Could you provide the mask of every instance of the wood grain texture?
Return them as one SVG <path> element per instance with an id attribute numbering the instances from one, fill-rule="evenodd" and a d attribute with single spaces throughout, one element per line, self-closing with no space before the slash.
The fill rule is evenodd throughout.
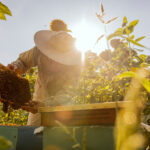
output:
<path id="1" fill-rule="evenodd" d="M 65 125 L 69 126 L 73 126 L 92 125 L 114 125 L 116 116 L 116 105 L 118 108 L 119 109 L 125 106 L 129 105 L 129 102 L 118 102 L 117 104 L 114 102 L 109 102 L 111 103 L 106 103 L 90 104 L 86 104 L 70 106 L 65 106 L 47 107 L 43 107 L 39 109 L 39 112 L 41 112 L 42 120 L 42 125 L 47 126 L 55 126 L 57 125 L 56 120 L 60 122 Z"/>
<path id="2" fill-rule="evenodd" d="M 111 108 L 116 108 L 116 106 L 121 107 L 127 106 L 129 103 L 130 102 L 123 102 L 119 101 L 121 102 L 108 102 L 102 103 L 86 104 L 75 105 L 65 106 L 61 106 L 49 107 L 51 106 L 47 107 L 40 107 L 38 111 L 39 112 L 53 112 L 62 111 L 66 111 L 81 110 L 91 110 L 96 109 Z"/>

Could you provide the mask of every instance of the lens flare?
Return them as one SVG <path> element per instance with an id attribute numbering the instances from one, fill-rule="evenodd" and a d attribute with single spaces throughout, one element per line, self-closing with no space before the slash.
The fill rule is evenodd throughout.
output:
<path id="1" fill-rule="evenodd" d="M 77 24 L 72 27 L 72 34 L 76 39 L 76 46 L 79 51 L 81 51 L 82 55 L 82 59 L 84 59 L 85 52 L 89 50 L 93 51 L 97 53 L 100 53 L 100 49 L 99 45 L 95 45 L 96 42 L 98 38 L 102 33 L 101 29 L 98 28 L 95 24 L 87 22 L 88 21 L 82 20 L 81 22 Z M 103 45 L 102 43 L 101 46 Z"/>

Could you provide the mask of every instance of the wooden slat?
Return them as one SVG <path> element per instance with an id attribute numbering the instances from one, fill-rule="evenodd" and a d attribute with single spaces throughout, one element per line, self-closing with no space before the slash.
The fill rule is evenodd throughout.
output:
<path id="1" fill-rule="evenodd" d="M 114 102 L 104 102 L 106 103 L 102 103 L 86 104 L 77 105 L 67 106 L 61 106 L 49 107 L 51 106 L 47 107 L 40 107 L 38 111 L 41 112 L 53 112 L 62 111 L 66 111 L 81 110 L 87 110 L 98 109 L 102 109 L 106 108 L 104 109 L 111 108 L 116 108 L 116 106 L 119 107 L 123 107 L 129 104 L 129 102 L 116 102 L 118 103 Z"/>
<path id="2" fill-rule="evenodd" d="M 65 106 L 47 107 L 41 107 L 39 110 L 40 114 L 41 112 L 42 120 L 42 125 L 47 126 L 55 126 L 57 125 L 56 120 L 59 121 L 65 125 L 69 126 L 73 126 L 92 125 L 112 125 L 115 123 L 116 113 L 116 105 L 119 109 L 121 108 L 130 105 L 130 103 L 128 102 L 118 102 L 117 104 L 114 102 L 108 102 L 106 103 L 90 104 L 86 104 L 70 106 Z"/>
<path id="3" fill-rule="evenodd" d="M 57 120 L 66 125 L 72 126 L 89 125 L 113 125 L 115 121 L 115 116 L 116 116 L 114 107 L 110 109 L 106 109 L 88 110 L 70 111 L 51 112 L 47 112 L 41 113 L 42 115 L 42 125 L 47 126 L 55 126 L 57 125 L 55 121 Z"/>

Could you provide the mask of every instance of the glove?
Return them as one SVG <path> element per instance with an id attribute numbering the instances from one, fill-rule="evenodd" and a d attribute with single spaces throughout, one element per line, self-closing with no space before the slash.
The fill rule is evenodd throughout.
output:
<path id="1" fill-rule="evenodd" d="M 32 113 L 34 114 L 38 112 L 38 108 L 43 105 L 43 103 L 36 101 L 30 101 L 27 105 L 21 106 L 22 109 Z"/>
<path id="2" fill-rule="evenodd" d="M 18 65 L 13 64 L 9 64 L 7 65 L 8 69 L 10 69 L 12 71 L 16 72 L 18 74 L 23 74 L 23 71 L 16 66 Z"/>

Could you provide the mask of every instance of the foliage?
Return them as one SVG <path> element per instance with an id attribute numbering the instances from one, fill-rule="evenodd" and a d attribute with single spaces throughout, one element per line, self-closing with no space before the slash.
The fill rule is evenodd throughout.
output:
<path id="1" fill-rule="evenodd" d="M 138 20 L 132 21 L 129 24 L 126 16 L 125 18 L 124 16 L 122 26 L 113 33 L 107 36 L 107 42 L 108 48 L 111 47 L 111 49 L 107 49 L 98 55 L 90 51 L 87 52 L 85 58 L 85 63 L 84 70 L 81 76 L 79 88 L 77 92 L 77 96 L 73 99 L 78 103 L 93 103 L 98 102 L 115 101 L 122 100 L 125 95 L 130 82 L 131 78 L 127 78 L 117 79 L 115 77 L 120 74 L 124 72 L 129 71 L 136 72 L 137 68 L 144 67 L 148 67 L 150 63 L 149 63 L 148 59 L 149 57 L 143 54 L 140 54 L 139 51 L 142 52 L 145 47 L 138 42 L 146 37 L 142 36 L 139 38 L 135 38 L 135 35 L 133 33 L 136 26 L 139 21 Z M 104 21 L 105 14 L 103 5 L 101 4 L 101 14 L 96 14 L 101 23 L 104 24 L 104 28 L 106 29 L 107 22 L 112 23 L 117 17 L 110 19 L 112 21 Z M 96 42 L 97 44 L 105 35 L 101 35 Z"/>
<path id="2" fill-rule="evenodd" d="M 8 140 L 1 136 L 0 137 L 0 149 L 9 149 L 7 148 L 12 147 L 12 143 Z"/>
<path id="3" fill-rule="evenodd" d="M 0 111 L 0 117 L 1 115 L 0 119 L 1 117 L 0 121 L 0 124 L 5 125 L 26 125 L 27 120 L 28 112 L 21 110 L 12 110 L 12 111 L 8 113 L 4 113 L 3 111 Z M 0 108 L 1 110 L 2 105 Z"/>
<path id="4" fill-rule="evenodd" d="M 134 77 L 131 83 L 127 93 L 124 99 L 127 103 L 128 101 L 128 105 L 119 112 L 117 116 L 116 124 L 115 128 L 116 138 L 116 150 L 127 150 L 125 149 L 132 150 L 136 150 L 141 148 L 144 147 L 145 142 L 145 138 L 143 133 L 139 130 L 141 119 L 141 117 L 140 117 L 144 107 L 145 103 L 145 95 L 143 91 L 144 91 L 145 83 L 143 85 L 143 80 L 145 80 L 147 76 L 148 76 L 150 72 L 144 69 L 140 69 L 135 73 L 127 72 L 122 75 L 119 76 L 119 78 L 125 77 L 126 74 L 128 78 L 129 77 Z M 149 81 L 148 83 L 146 79 L 146 87 L 150 87 Z"/>
<path id="5" fill-rule="evenodd" d="M 143 39 L 144 37 L 134 39 L 135 37 L 133 34 L 134 29 L 138 21 L 133 21 L 128 24 L 130 25 L 127 25 L 127 21 L 128 23 L 126 16 L 125 18 L 124 16 L 122 26 L 124 27 L 119 28 L 113 33 L 107 36 L 108 41 L 112 49 L 108 49 L 104 51 L 98 55 L 97 54 L 90 51 L 86 53 L 84 70 L 81 76 L 79 90 L 78 88 L 77 95 L 74 99 L 77 103 L 90 103 L 101 102 L 114 101 L 123 100 L 124 97 L 128 88 L 131 78 L 127 78 L 127 76 L 135 73 L 140 67 L 144 67 L 148 68 L 150 63 L 147 60 L 148 56 L 139 53 L 138 50 L 142 51 L 141 47 L 145 47 L 141 45 L 138 41 Z M 126 76 L 126 78 L 116 78 L 116 76 L 120 75 L 121 73 L 122 75 L 120 76 Z M 128 30 L 132 27 L 132 31 Z M 124 72 L 128 72 L 126 74 L 122 74 Z M 129 32 L 124 32 L 127 30 Z M 141 48 L 136 48 L 139 47 Z"/>
<path id="6" fill-rule="evenodd" d="M 113 49 L 110 54 L 106 56 L 104 52 L 99 55 L 106 60 L 105 71 L 108 72 L 113 71 L 114 75 L 110 81 L 109 81 L 107 86 L 111 85 L 111 87 L 115 86 L 117 82 L 120 84 L 125 81 L 122 86 L 118 85 L 119 89 L 113 91 L 110 95 L 118 95 L 119 90 L 123 99 L 130 102 L 130 104 L 118 113 L 115 129 L 116 131 L 116 150 L 134 150 L 142 148 L 145 143 L 143 134 L 139 133 L 139 128 L 141 119 L 140 115 L 143 114 L 144 116 L 150 113 L 149 106 L 144 107 L 144 103 L 150 100 L 150 78 L 146 74 L 149 67 L 149 56 L 138 53 L 143 52 L 146 47 L 139 42 L 146 37 L 142 36 L 137 38 L 136 39 L 133 33 L 135 28 L 139 21 L 138 19 L 128 23 L 127 17 L 125 16 L 121 27 L 107 37 L 107 40 L 110 41 L 110 44 Z M 141 66 L 145 68 L 145 70 L 140 70 Z M 99 74 L 101 77 L 102 73 L 100 68 Z M 111 74 L 105 74 L 105 78 L 110 75 Z M 131 78 L 134 78 L 132 82 L 130 83 Z M 150 137 L 148 133 L 147 135 L 148 139 Z M 111 81 L 114 81 L 112 86 Z M 103 87 L 99 88 L 103 90 Z M 114 56 L 116 52 L 116 57 Z M 117 101 L 121 99 L 116 99 Z M 150 122 L 145 122 L 149 124 Z M 121 90 L 124 88 L 124 91 Z M 150 144 L 148 141 L 148 145 Z M 107 52 L 108 54 L 108 49 Z M 144 112 L 143 109 L 144 108 Z"/>
<path id="7" fill-rule="evenodd" d="M 11 12 L 8 7 L 1 2 L 0 3 L 0 19 L 2 20 L 6 20 L 5 14 L 6 15 L 12 16 Z"/>
<path id="8" fill-rule="evenodd" d="M 104 28 L 105 34 L 101 35 L 97 40 L 96 42 L 97 44 L 99 40 L 100 41 L 104 36 L 105 38 L 106 39 L 107 39 L 107 26 L 111 23 L 115 21 L 115 20 L 119 18 L 117 17 L 115 17 L 110 19 L 106 21 L 106 19 L 104 18 L 106 15 L 105 11 L 104 10 L 103 4 L 101 2 L 100 9 L 100 13 L 98 14 L 97 12 L 96 15 L 99 20 L 104 26 Z M 109 44 L 107 40 L 106 41 L 107 43 L 107 47 L 109 50 Z"/>
<path id="9" fill-rule="evenodd" d="M 134 34 L 133 35 L 136 25 L 138 24 L 139 20 L 132 21 L 128 23 L 127 17 L 124 16 L 122 26 L 113 33 L 107 36 L 108 43 L 111 44 L 107 47 L 111 47 L 111 49 L 107 49 L 98 55 L 90 51 L 86 53 L 85 65 L 84 70 L 81 76 L 79 88 L 77 92 L 78 96 L 74 99 L 77 103 L 91 103 L 112 101 L 131 100 L 133 103 L 119 113 L 117 117 L 116 132 L 116 149 L 121 150 L 125 149 L 134 150 L 138 149 L 144 145 L 144 139 L 143 134 L 139 133 L 140 117 L 141 114 L 145 115 L 150 113 L 149 105 L 144 108 L 144 104 L 140 104 L 144 101 L 150 101 L 150 79 L 148 75 L 146 78 L 140 76 L 145 74 L 143 70 L 139 76 L 138 71 L 143 67 L 148 70 L 150 65 L 149 56 L 141 53 L 147 48 L 139 42 L 146 37 L 143 36 L 136 38 Z M 98 42 L 104 36 L 100 36 L 97 41 Z M 131 85 L 131 80 L 133 77 L 135 78 Z M 144 88 L 140 88 L 142 84 Z M 150 124 L 150 121 L 145 123 Z M 129 85 L 133 87 L 129 88 Z M 150 137 L 148 133 L 148 137 Z"/>

